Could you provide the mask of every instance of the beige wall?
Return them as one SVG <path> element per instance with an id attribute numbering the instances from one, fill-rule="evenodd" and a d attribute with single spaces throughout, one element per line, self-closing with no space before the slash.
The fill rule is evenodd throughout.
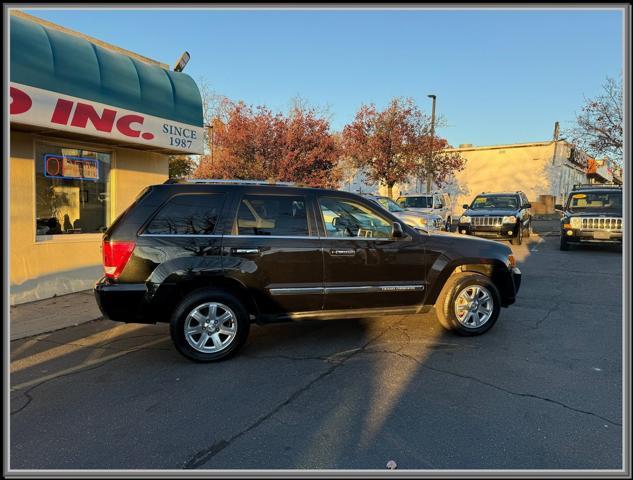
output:
<path id="1" fill-rule="evenodd" d="M 113 152 L 110 193 L 112 201 L 110 205 L 111 219 L 115 217 L 125 209 L 145 186 L 164 182 L 168 176 L 168 159 L 166 155 L 102 145 L 79 143 L 47 137 L 37 137 L 30 133 L 11 131 L 10 147 L 10 304 L 16 304 L 89 289 L 102 274 L 101 257 L 101 234 L 61 235 L 53 240 L 36 241 L 35 220 L 35 190 L 34 145 L 36 140 L 75 147 L 91 148 Z"/>
<path id="2" fill-rule="evenodd" d="M 555 196 L 558 202 L 562 202 L 574 184 L 586 182 L 586 176 L 583 170 L 567 160 L 570 152 L 567 142 L 559 141 L 557 144 L 550 142 L 501 146 L 456 149 L 466 160 L 464 170 L 456 173 L 449 183 L 441 189 L 452 195 L 453 217 L 462 214 L 462 204 L 470 204 L 476 195 L 482 192 L 516 191 L 521 189 L 531 202 L 537 202 L 542 194 Z M 394 188 L 394 197 L 400 192 L 415 192 L 415 181 L 401 185 L 397 184 Z"/>

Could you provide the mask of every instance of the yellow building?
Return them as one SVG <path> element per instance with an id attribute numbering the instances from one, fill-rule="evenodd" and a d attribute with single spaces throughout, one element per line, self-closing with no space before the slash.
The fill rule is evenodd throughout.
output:
<path id="1" fill-rule="evenodd" d="M 563 203 L 574 184 L 587 183 L 586 170 L 588 157 L 585 153 L 566 142 L 560 141 L 553 141 L 479 147 L 464 145 L 448 151 L 459 152 L 466 160 L 464 169 L 456 173 L 453 181 L 447 189 L 453 198 L 453 214 L 460 215 L 463 204 L 470 204 L 475 196 L 481 192 L 510 191 L 522 190 L 539 213 L 553 213 L 554 203 Z"/>
<path id="2" fill-rule="evenodd" d="M 589 158 L 583 151 L 562 140 L 553 141 L 486 146 L 475 146 L 467 144 L 447 151 L 458 152 L 466 160 L 464 169 L 454 175 L 445 186 L 433 188 L 450 194 L 452 201 L 452 217 L 456 218 L 463 212 L 462 205 L 471 203 L 475 196 L 482 192 L 509 191 L 523 190 L 533 206 L 533 214 L 554 213 L 554 203 L 563 203 L 574 184 L 587 183 L 587 166 Z M 363 170 L 349 169 L 345 172 L 342 189 L 355 192 L 376 193 L 387 195 L 387 186 L 369 184 Z M 426 192 L 426 186 L 424 181 L 412 179 L 409 182 L 395 185 L 393 189 L 394 198 L 403 194 L 422 193 Z"/>
<path id="3" fill-rule="evenodd" d="M 200 93 L 194 81 L 186 74 L 170 71 L 168 66 L 147 58 L 20 12 L 12 11 L 10 21 L 10 223 L 10 304 L 16 304 L 89 289 L 102 274 L 101 251 L 102 233 L 147 185 L 165 182 L 168 176 L 168 154 L 198 154 L 203 152 L 203 123 Z"/>

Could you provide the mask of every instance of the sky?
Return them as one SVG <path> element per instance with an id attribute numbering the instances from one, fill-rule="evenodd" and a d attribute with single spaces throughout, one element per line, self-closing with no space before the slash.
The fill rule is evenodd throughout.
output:
<path id="1" fill-rule="evenodd" d="M 362 104 L 374 103 L 381 109 L 395 96 L 410 97 L 428 114 L 432 110 L 428 93 L 437 95 L 436 112 L 444 118 L 447 125 L 437 131 L 454 147 L 464 143 L 489 145 L 551 140 L 555 121 L 560 121 L 563 128 L 570 125 L 585 99 L 599 94 L 606 76 L 618 78 L 623 68 L 623 15 L 621 10 L 300 10 L 242 10 L 186 9 L 163 10 L 29 9 L 23 11 L 173 66 L 185 49 L 192 56 L 184 71 L 198 81 L 205 80 L 213 92 L 254 105 L 265 105 L 275 110 L 286 111 L 294 97 L 300 97 L 312 105 L 328 110 L 333 130 L 341 131 Z"/>

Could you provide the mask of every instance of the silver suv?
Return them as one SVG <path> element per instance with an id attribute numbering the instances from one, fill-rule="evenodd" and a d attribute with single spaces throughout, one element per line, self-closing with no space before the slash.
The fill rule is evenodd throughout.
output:
<path id="1" fill-rule="evenodd" d="M 373 201 L 400 219 L 405 223 L 415 228 L 422 229 L 429 231 L 440 230 L 444 229 L 444 222 L 441 216 L 434 214 L 425 213 L 404 208 L 399 205 L 388 197 L 368 194 L 365 197 Z"/>
<path id="2" fill-rule="evenodd" d="M 405 209 L 438 216 L 442 218 L 443 228 L 450 232 L 452 221 L 452 206 L 450 196 L 446 193 L 433 192 L 435 193 L 408 194 L 402 195 L 397 199 L 397 203 Z"/>

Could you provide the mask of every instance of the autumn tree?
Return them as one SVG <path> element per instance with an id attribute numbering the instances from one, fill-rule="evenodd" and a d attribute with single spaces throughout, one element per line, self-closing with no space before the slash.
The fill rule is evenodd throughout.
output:
<path id="1" fill-rule="evenodd" d="M 169 178 L 186 178 L 190 176 L 194 171 L 196 167 L 196 162 L 191 156 L 187 155 L 170 155 L 168 160 L 169 170 Z"/>
<path id="2" fill-rule="evenodd" d="M 622 79 L 617 80 L 608 77 L 602 87 L 602 93 L 594 98 L 586 99 L 581 111 L 577 116 L 574 124 L 566 133 L 569 139 L 588 153 L 595 156 L 604 156 L 622 166 L 623 152 L 623 102 Z"/>
<path id="3" fill-rule="evenodd" d="M 450 152 L 451 147 L 446 139 L 436 136 L 433 139 L 432 144 L 430 133 L 422 139 L 421 149 L 424 153 L 422 158 L 417 161 L 413 169 L 414 176 L 418 178 L 431 178 L 434 183 L 439 187 L 445 184 L 454 173 L 463 170 L 466 160 L 459 152 Z"/>
<path id="4" fill-rule="evenodd" d="M 339 146 L 334 135 L 330 131 L 329 121 L 319 116 L 317 110 L 303 104 L 295 104 L 287 114 L 275 113 L 263 106 L 251 107 L 242 102 L 230 103 L 223 105 L 224 113 L 214 121 L 213 134 L 214 154 L 204 156 L 194 176 L 203 177 L 290 181 L 313 186 L 334 187 L 338 185 L 340 175 L 336 167 L 339 154 Z"/>
<path id="5" fill-rule="evenodd" d="M 352 123 L 346 126 L 343 131 L 343 145 L 345 153 L 352 160 L 356 167 L 363 168 L 370 181 L 382 183 L 387 186 L 391 198 L 394 184 L 405 182 L 413 176 L 417 176 L 430 174 L 437 184 L 443 181 L 454 171 L 463 167 L 463 159 L 458 155 L 450 155 L 439 151 L 448 145 L 446 140 L 434 137 L 432 162 L 426 162 L 431 151 L 430 119 L 417 107 L 412 99 L 394 98 L 383 111 L 378 111 L 373 104 L 361 106 Z"/>

